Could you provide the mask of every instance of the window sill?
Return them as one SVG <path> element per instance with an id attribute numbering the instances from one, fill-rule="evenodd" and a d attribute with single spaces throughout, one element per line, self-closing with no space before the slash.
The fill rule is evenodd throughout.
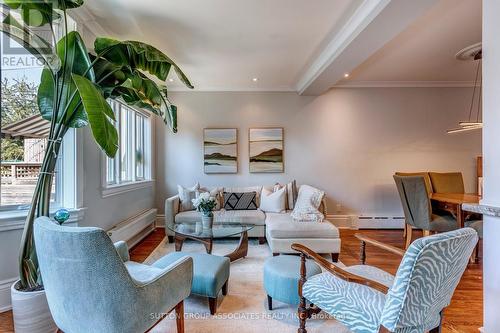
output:
<path id="1" fill-rule="evenodd" d="M 0 212 L 0 232 L 23 229 L 28 211 L 26 210 L 10 211 Z M 79 208 L 77 209 L 68 209 L 70 213 L 70 219 L 64 224 L 78 224 L 78 222 L 83 220 L 86 208 Z M 53 216 L 54 211 L 51 211 L 50 216 Z"/>
<path id="2" fill-rule="evenodd" d="M 113 196 L 140 189 L 151 187 L 153 186 L 155 181 L 153 180 L 142 180 L 144 181 L 139 181 L 128 183 L 115 185 L 111 185 L 102 189 L 102 198 L 105 198 Z"/>

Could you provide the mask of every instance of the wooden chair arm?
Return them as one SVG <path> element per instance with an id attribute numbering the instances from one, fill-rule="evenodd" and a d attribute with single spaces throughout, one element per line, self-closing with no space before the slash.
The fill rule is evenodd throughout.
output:
<path id="1" fill-rule="evenodd" d="M 360 284 L 365 285 L 382 292 L 387 293 L 389 288 L 386 286 L 376 281 L 371 280 L 364 277 L 353 274 L 330 262 L 312 250 L 305 246 L 300 244 L 295 243 L 290 247 L 294 250 L 300 253 L 302 258 L 301 276 L 299 292 L 301 297 L 302 287 L 306 280 L 305 261 L 306 257 L 313 260 L 326 270 L 332 274 L 346 281 Z"/>
<path id="2" fill-rule="evenodd" d="M 402 257 L 404 256 L 405 252 L 404 250 L 381 242 L 366 236 L 359 234 L 355 234 L 355 237 L 361 241 L 385 250 L 392 253 Z"/>

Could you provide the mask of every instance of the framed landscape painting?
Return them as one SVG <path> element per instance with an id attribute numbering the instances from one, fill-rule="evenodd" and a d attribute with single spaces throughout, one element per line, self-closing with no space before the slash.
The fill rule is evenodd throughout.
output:
<path id="1" fill-rule="evenodd" d="M 208 174 L 227 173 L 237 173 L 237 128 L 206 128 L 204 131 L 204 172 Z"/>
<path id="2" fill-rule="evenodd" d="M 251 173 L 279 173 L 284 172 L 283 145 L 283 128 L 251 128 L 249 131 L 249 169 Z"/>

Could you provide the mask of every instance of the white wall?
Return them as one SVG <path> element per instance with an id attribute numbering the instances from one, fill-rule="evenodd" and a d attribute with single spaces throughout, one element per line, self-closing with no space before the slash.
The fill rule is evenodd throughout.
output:
<path id="1" fill-rule="evenodd" d="M 483 204 L 500 208 L 500 156 L 499 143 L 500 121 L 500 43 L 498 37 L 498 31 L 500 31 L 500 2 L 496 0 L 484 0 L 483 5 L 483 114 L 484 123 L 483 138 L 484 160 L 484 189 Z M 484 332 L 489 333 L 500 332 L 500 267 L 498 263 L 498 255 L 500 251 L 500 218 L 484 215 L 484 222 L 483 264 L 484 286 Z"/>
<path id="2" fill-rule="evenodd" d="M 470 98 L 470 88 L 368 88 L 363 89 L 334 89 L 318 98 L 299 96 L 294 93 L 179 92 L 171 93 L 170 98 L 179 108 L 179 132 L 173 135 L 158 120 L 156 128 L 158 162 L 157 167 L 157 206 L 162 212 L 164 198 L 176 193 L 176 184 L 189 186 L 198 181 L 205 186 L 268 184 L 296 179 L 299 184 L 306 183 L 325 189 L 328 197 L 329 213 L 388 214 L 400 215 L 402 211 L 392 177 L 394 171 L 414 171 L 423 170 L 446 171 L 460 171 L 464 173 L 467 190 L 474 191 L 476 187 L 475 174 L 475 157 L 481 154 L 481 132 L 446 135 L 446 129 L 456 126 L 458 121 L 467 117 Z M 248 127 L 279 126 L 285 128 L 285 174 L 250 174 L 248 170 Z M 207 175 L 203 173 L 202 133 L 203 127 L 235 127 L 239 129 L 239 148 L 238 175 Z M 337 203 L 341 209 L 337 212 Z"/>
<path id="3" fill-rule="evenodd" d="M 17 278 L 18 274 L 18 253 L 20 241 L 22 234 L 22 230 L 20 226 L 12 229 L 13 230 L 0 229 L 0 280 L 0 312 L 2 312 L 10 309 L 11 300 L 10 297 L 10 287 Z"/>

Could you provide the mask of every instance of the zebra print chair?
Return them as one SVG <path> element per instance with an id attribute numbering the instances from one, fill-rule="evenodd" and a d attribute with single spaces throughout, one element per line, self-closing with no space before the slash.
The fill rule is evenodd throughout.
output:
<path id="1" fill-rule="evenodd" d="M 470 256 L 478 240 L 477 232 L 470 227 L 421 238 L 414 241 L 406 252 L 398 248 L 393 247 L 360 235 L 355 236 L 362 241 L 361 260 L 363 264 L 342 268 L 326 260 L 306 247 L 296 243 L 291 247 L 300 253 L 302 264 L 300 274 L 299 289 L 300 303 L 298 311 L 300 323 L 298 333 L 306 333 L 305 322 L 314 314 L 324 311 L 356 333 L 396 332 L 407 333 L 440 332 L 443 309 L 449 305 L 453 294 L 467 265 Z M 379 247 L 403 258 L 395 276 L 371 266 L 364 265 L 366 243 Z M 311 258 L 320 264 L 325 271 L 306 280 L 305 258 Z M 306 307 L 306 300 L 315 305 Z"/>

